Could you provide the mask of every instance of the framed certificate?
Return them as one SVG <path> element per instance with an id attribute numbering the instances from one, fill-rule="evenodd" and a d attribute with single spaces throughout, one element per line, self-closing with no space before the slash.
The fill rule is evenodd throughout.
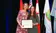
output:
<path id="1" fill-rule="evenodd" d="M 22 23 L 23 27 L 21 28 L 33 28 L 32 24 L 32 20 L 22 20 Z"/>

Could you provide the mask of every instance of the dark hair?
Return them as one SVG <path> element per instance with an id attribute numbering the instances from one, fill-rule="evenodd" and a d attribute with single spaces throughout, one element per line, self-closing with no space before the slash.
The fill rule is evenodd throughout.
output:
<path id="1" fill-rule="evenodd" d="M 30 12 L 27 19 L 30 19 L 31 15 L 31 8 L 30 8 Z M 34 9 L 34 14 L 33 12 L 33 17 L 36 18 L 36 12 Z M 35 8 L 34 6 L 30 6 L 33 7 L 34 7 L 34 8 L 35 10 Z"/>

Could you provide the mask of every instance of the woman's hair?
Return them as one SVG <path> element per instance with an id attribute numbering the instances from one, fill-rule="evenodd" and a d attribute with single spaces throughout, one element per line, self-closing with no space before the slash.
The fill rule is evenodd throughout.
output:
<path id="1" fill-rule="evenodd" d="M 24 8 L 24 4 L 30 5 L 27 3 L 23 3 L 23 10 Z"/>
<path id="2" fill-rule="evenodd" d="M 36 14 L 35 7 L 34 6 L 30 6 L 33 7 L 34 7 L 33 17 L 36 18 Z M 31 15 L 31 8 L 30 8 L 30 12 L 27 19 L 30 19 Z"/>
<path id="3" fill-rule="evenodd" d="M 25 4 L 30 5 L 27 3 L 22 3 Z M 24 6 L 23 4 L 23 8 L 24 10 Z M 26 11 L 28 12 L 28 8 Z"/>
<path id="4" fill-rule="evenodd" d="M 29 6 L 29 4 L 25 2 L 25 3 L 22 4 L 28 4 Z"/>

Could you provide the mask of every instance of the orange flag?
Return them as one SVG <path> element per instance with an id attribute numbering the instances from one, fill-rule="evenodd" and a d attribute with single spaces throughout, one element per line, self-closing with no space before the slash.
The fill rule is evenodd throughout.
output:
<path id="1" fill-rule="evenodd" d="M 20 10 L 24 9 L 23 8 L 23 2 L 24 1 L 20 0 Z"/>

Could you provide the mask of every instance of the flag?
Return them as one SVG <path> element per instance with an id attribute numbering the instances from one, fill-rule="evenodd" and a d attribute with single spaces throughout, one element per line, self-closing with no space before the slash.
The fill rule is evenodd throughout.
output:
<path id="1" fill-rule="evenodd" d="M 50 11 L 49 6 L 49 0 L 46 0 L 44 10 L 44 15 L 45 13 L 44 20 L 44 24 L 46 28 L 46 33 L 52 33 L 51 21 Z"/>
<path id="2" fill-rule="evenodd" d="M 29 0 L 29 7 L 28 11 L 30 14 L 30 8 L 33 4 L 32 5 L 32 0 Z"/>
<path id="3" fill-rule="evenodd" d="M 36 13 L 38 16 L 40 20 L 39 8 L 38 2 L 39 4 L 38 0 L 36 0 Z"/>
<path id="4" fill-rule="evenodd" d="M 56 0 L 54 0 L 53 5 L 51 12 L 51 15 L 55 17 L 53 18 L 56 18 L 56 13 L 55 15 L 56 11 Z"/>
<path id="5" fill-rule="evenodd" d="M 30 0 L 29 3 L 29 9 L 32 5 L 32 0 Z"/>
<path id="6" fill-rule="evenodd" d="M 36 13 L 39 14 L 39 9 L 38 0 L 36 0 Z"/>
<path id="7" fill-rule="evenodd" d="M 38 31 L 37 33 L 40 33 L 40 24 L 38 24 L 37 26 L 36 24 Z"/>
<path id="8" fill-rule="evenodd" d="M 36 0 L 36 13 L 38 16 L 40 21 L 40 19 L 39 8 L 38 2 L 39 4 L 38 0 Z M 40 24 L 37 25 L 38 33 L 40 33 Z"/>
<path id="9" fill-rule="evenodd" d="M 51 12 L 51 16 L 54 16 L 54 33 L 56 33 L 56 0 L 54 0 L 53 5 Z"/>
<path id="10" fill-rule="evenodd" d="M 24 1 L 20 0 L 20 10 L 24 9 L 23 8 L 23 2 Z"/>

